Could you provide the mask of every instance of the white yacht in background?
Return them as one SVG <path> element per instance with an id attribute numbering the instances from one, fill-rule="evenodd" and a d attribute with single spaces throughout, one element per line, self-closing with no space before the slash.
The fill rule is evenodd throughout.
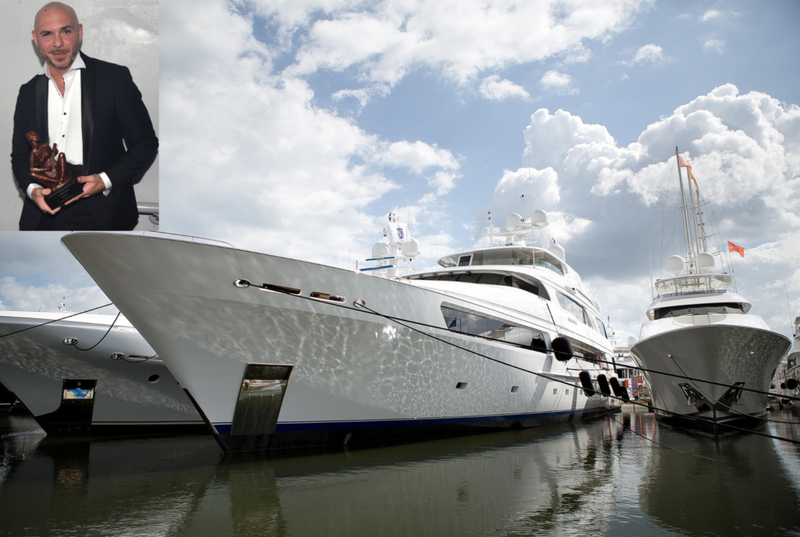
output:
<path id="1" fill-rule="evenodd" d="M 650 394 L 649 387 L 645 384 L 643 375 L 638 364 L 631 353 L 631 348 L 636 342 L 636 338 L 627 334 L 618 334 L 612 329 L 609 321 L 608 329 L 611 333 L 609 339 L 613 347 L 612 362 L 614 368 L 618 376 L 620 384 L 624 385 L 627 389 L 631 398 L 635 399 L 644 398 L 649 398 Z"/>
<path id="2" fill-rule="evenodd" d="M 696 423 L 725 421 L 763 416 L 767 405 L 767 394 L 776 366 L 792 344 L 787 337 L 771 330 L 760 316 L 749 314 L 751 304 L 736 292 L 734 277 L 722 269 L 722 255 L 709 253 L 699 189 L 689 166 L 684 163 L 676 150 L 676 156 L 687 247 L 683 256 L 675 255 L 667 259 L 666 267 L 671 276 L 655 282 L 656 297 L 647 310 L 647 320 L 643 323 L 637 343 L 631 347 L 631 352 L 642 367 L 652 390 L 652 405 L 658 416 L 664 418 L 692 418 Z M 680 168 L 687 168 L 685 189 Z"/>
<path id="3" fill-rule="evenodd" d="M 793 341 L 791 349 L 787 356 L 785 377 L 787 380 L 794 379 L 793 388 L 797 388 L 796 384 L 800 379 L 800 315 L 794 319 L 793 332 Z"/>
<path id="4" fill-rule="evenodd" d="M 784 361 L 780 364 L 773 380 L 770 399 L 771 407 L 782 408 L 789 406 L 796 409 L 800 404 L 795 399 L 800 397 L 799 383 L 800 379 L 800 316 L 794 318 L 792 334 L 793 332 L 793 339 L 792 346 Z"/>
<path id="5" fill-rule="evenodd" d="M 440 269 L 390 278 L 399 261 L 418 254 L 418 244 L 399 233 L 405 226 L 390 221 L 391 243 L 373 249 L 376 267 L 356 271 L 237 249 L 225 243 L 163 234 L 72 233 L 61 240 L 159 354 L 199 408 L 225 452 L 394 441 L 404 439 L 461 434 L 498 428 L 527 427 L 599 415 L 612 405 L 594 390 L 609 393 L 609 372 L 598 362 L 611 352 L 597 306 L 583 294 L 579 275 L 566 263 L 563 249 L 531 245 L 536 231 L 547 225 L 545 214 L 537 210 L 530 221 L 512 214 L 504 246 L 481 248 L 440 259 Z"/>
<path id="6" fill-rule="evenodd" d="M 13 393 L 49 435 L 90 435 L 163 434 L 204 430 L 205 425 L 189 398 L 154 351 L 125 318 L 102 314 L 83 314 L 1 311 L 0 316 L 0 382 Z"/>

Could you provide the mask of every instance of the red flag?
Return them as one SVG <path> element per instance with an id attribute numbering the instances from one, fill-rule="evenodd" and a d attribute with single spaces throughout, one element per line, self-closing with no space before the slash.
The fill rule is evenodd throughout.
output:
<path id="1" fill-rule="evenodd" d="M 744 257 L 744 247 L 739 246 L 729 241 L 728 240 L 728 244 L 729 252 L 734 252 L 734 251 L 739 253 L 741 257 Z"/>

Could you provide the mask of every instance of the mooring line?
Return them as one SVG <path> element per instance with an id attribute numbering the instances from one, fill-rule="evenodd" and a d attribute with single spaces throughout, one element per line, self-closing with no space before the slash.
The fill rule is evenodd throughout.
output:
<path id="1" fill-rule="evenodd" d="M 35 325 L 24 328 L 16 331 L 5 334 L 0 335 L 0 338 L 2 338 L 38 328 L 49 324 L 61 321 L 77 316 L 110 306 L 114 305 L 113 303 L 109 303 L 104 305 L 79 312 L 75 313 L 56 319 L 45 322 Z"/>

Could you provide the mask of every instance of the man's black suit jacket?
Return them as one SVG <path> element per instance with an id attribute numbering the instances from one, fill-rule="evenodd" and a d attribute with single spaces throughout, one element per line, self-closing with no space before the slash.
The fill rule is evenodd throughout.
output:
<path id="1" fill-rule="evenodd" d="M 126 67 L 90 58 L 81 53 L 86 66 L 81 76 L 83 148 L 83 176 L 105 172 L 113 185 L 109 195 L 99 194 L 74 202 L 75 206 L 83 204 L 82 209 L 90 213 L 98 229 L 115 230 L 132 230 L 139 220 L 133 185 L 139 181 L 157 156 L 158 142 L 152 123 L 139 91 Z M 48 137 L 47 76 L 40 74 L 21 86 L 16 105 L 12 143 L 12 167 L 16 181 L 25 198 L 20 222 L 20 230 L 35 230 L 44 214 L 26 194 L 28 185 L 34 181 L 29 174 L 30 147 L 25 136 L 31 130 L 38 132 L 41 143 L 47 143 Z M 70 210 L 68 205 L 60 213 Z"/>

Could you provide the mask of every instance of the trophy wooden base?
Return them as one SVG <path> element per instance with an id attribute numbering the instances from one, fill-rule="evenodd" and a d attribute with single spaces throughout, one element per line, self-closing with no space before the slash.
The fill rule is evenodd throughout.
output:
<path id="1" fill-rule="evenodd" d="M 45 201 L 52 210 L 63 206 L 65 203 L 83 192 L 84 184 L 77 181 L 77 177 L 73 179 L 61 186 L 56 190 L 45 196 Z"/>

